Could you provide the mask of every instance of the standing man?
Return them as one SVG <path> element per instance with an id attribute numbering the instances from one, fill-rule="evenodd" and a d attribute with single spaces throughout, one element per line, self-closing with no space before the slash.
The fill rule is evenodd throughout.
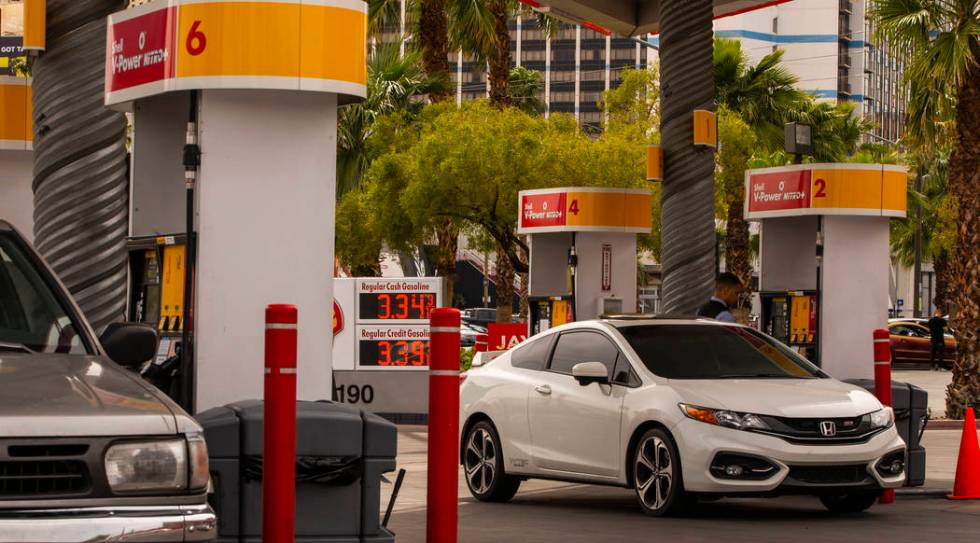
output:
<path id="1" fill-rule="evenodd" d="M 733 273 L 727 272 L 717 276 L 714 294 L 709 301 L 700 307 L 697 313 L 697 317 L 714 319 L 723 322 L 737 322 L 730 309 L 738 303 L 740 293 L 744 287 L 739 278 Z"/>
<path id="2" fill-rule="evenodd" d="M 930 331 L 931 339 L 931 354 L 930 359 L 933 370 L 940 371 L 944 362 L 945 348 L 945 329 L 947 325 L 947 321 L 942 316 L 942 312 L 938 307 L 933 316 L 927 323 Z"/>

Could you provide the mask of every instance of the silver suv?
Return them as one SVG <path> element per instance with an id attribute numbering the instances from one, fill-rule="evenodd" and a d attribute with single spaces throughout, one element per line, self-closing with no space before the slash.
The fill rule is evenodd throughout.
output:
<path id="1" fill-rule="evenodd" d="M 0 541 L 60 542 L 65 541 L 207 541 L 215 538 L 216 518 L 207 503 L 208 455 L 200 426 L 163 394 L 121 366 L 134 367 L 153 357 L 158 337 L 152 328 L 133 324 L 112 324 L 98 338 L 53 273 L 10 225 L 0 219 Z"/>

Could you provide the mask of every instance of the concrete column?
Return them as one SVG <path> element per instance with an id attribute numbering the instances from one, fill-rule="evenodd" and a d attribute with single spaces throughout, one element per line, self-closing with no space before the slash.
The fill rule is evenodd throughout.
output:
<path id="1" fill-rule="evenodd" d="M 270 303 L 289 303 L 299 306 L 298 399 L 305 400 L 329 399 L 331 391 L 332 299 L 335 203 L 336 95 L 262 90 L 204 90 L 201 97 L 200 140 L 203 153 L 198 195 L 198 255 L 195 328 L 197 363 L 197 410 L 203 410 L 235 400 L 261 397 L 263 388 L 263 308 Z"/>
<path id="2" fill-rule="evenodd" d="M 708 0 L 667 0 L 661 3 L 661 129 L 664 160 L 664 178 L 661 198 L 662 224 L 663 307 L 665 312 L 692 315 L 709 297 L 712 291 L 715 269 L 714 176 L 713 149 L 696 149 L 693 144 L 693 109 L 714 109 L 712 2 Z"/>

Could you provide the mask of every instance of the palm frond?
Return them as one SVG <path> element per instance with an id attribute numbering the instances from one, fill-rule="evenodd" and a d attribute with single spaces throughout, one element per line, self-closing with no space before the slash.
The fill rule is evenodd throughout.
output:
<path id="1" fill-rule="evenodd" d="M 446 8 L 449 20 L 449 36 L 451 47 L 455 49 L 461 49 L 481 62 L 485 62 L 495 51 L 497 44 L 497 38 L 495 32 L 495 22 L 493 14 L 489 8 L 489 3 L 484 0 L 448 0 Z"/>

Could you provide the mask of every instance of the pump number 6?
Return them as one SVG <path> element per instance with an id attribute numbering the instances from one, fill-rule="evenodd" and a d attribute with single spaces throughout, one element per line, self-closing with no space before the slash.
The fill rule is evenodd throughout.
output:
<path id="1" fill-rule="evenodd" d="M 202 20 L 195 20 L 192 24 L 189 30 L 186 38 L 185 45 L 188 53 L 193 56 L 197 56 L 201 54 L 205 51 L 207 44 L 207 38 L 205 34 L 199 30 Z"/>

